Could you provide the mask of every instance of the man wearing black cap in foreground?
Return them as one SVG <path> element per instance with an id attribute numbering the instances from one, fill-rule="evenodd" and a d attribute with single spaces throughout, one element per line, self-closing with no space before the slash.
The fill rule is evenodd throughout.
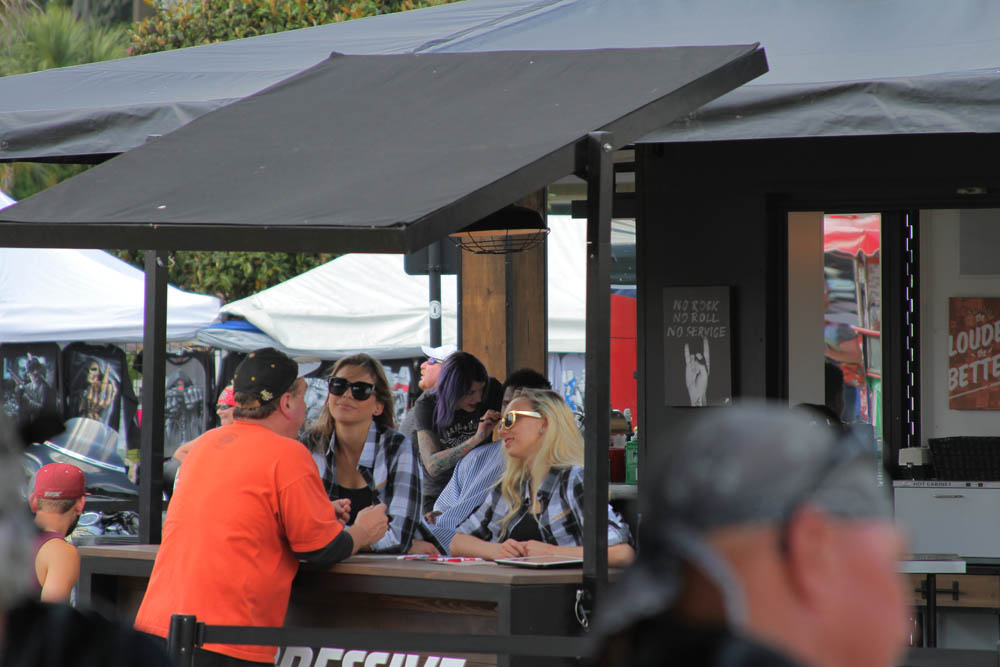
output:
<path id="1" fill-rule="evenodd" d="M 904 582 L 896 569 L 904 545 L 893 523 L 887 495 L 876 485 L 874 460 L 841 435 L 798 410 L 753 403 L 708 414 L 669 440 L 665 464 L 643 489 L 644 518 L 640 534 L 638 558 L 599 609 L 597 633 L 601 639 L 597 664 L 636 666 L 672 664 L 694 667 L 888 667 L 896 664 L 906 636 L 908 608 Z"/>
<path id="2" fill-rule="evenodd" d="M 388 527 L 384 504 L 362 509 L 352 526 L 345 527 L 326 494 L 314 462 L 307 450 L 295 439 L 305 416 L 305 384 L 294 361 L 271 347 L 251 353 L 235 370 L 235 423 L 208 431 L 199 438 L 180 468 L 164 526 L 163 539 L 135 625 L 142 631 L 166 638 L 172 613 L 189 614 L 208 624 L 231 625 L 282 626 L 288 605 L 291 583 L 301 560 L 328 567 L 381 538 Z M 194 665 L 220 665 L 273 664 L 275 647 L 208 644 L 195 655 Z"/>

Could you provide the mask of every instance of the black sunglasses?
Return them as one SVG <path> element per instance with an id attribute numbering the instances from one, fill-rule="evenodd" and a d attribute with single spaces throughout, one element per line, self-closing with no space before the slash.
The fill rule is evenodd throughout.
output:
<path id="1" fill-rule="evenodd" d="M 367 400 L 373 393 L 375 388 L 375 384 L 359 381 L 350 383 L 347 379 L 334 376 L 329 379 L 329 392 L 336 396 L 341 396 L 350 388 L 353 399 L 360 401 Z"/>

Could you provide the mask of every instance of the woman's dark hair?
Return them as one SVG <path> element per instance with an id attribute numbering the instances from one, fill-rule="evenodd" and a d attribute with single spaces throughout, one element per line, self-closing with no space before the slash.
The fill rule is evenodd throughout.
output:
<path id="1" fill-rule="evenodd" d="M 433 421 L 435 430 L 440 431 L 450 426 L 454 419 L 454 414 L 459 400 L 469 392 L 474 382 L 488 382 L 488 376 L 486 368 L 474 355 L 464 352 L 455 352 L 445 361 L 436 386 L 435 391 L 437 398 Z"/>
<path id="2" fill-rule="evenodd" d="M 552 389 L 551 384 L 545 376 L 535 370 L 528 368 L 521 368 L 511 373 L 501 387 L 504 393 L 508 387 L 539 389 Z"/>

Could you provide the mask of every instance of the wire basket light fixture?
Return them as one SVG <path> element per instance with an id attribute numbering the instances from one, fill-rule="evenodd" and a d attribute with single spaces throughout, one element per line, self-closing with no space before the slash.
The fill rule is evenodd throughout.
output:
<path id="1" fill-rule="evenodd" d="M 541 215 L 533 209 L 515 205 L 510 205 L 453 234 L 449 237 L 461 250 L 476 254 L 500 255 L 521 252 L 537 246 L 544 241 L 549 231 Z"/>

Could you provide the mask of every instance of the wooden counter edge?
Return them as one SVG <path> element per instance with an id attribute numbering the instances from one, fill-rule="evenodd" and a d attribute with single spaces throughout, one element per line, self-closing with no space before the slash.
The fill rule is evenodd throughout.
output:
<path id="1" fill-rule="evenodd" d="M 347 559 L 327 570 L 335 574 L 348 574 L 366 576 L 384 576 L 449 581 L 458 581 L 512 585 L 535 584 L 573 584 L 582 582 L 582 569 L 577 568 L 538 570 L 502 566 L 489 562 L 466 565 L 443 564 L 412 560 L 373 559 L 366 560 L 364 554 Z M 82 558 L 114 558 L 154 561 L 159 545 L 92 545 L 77 547 Z M 610 574 L 612 579 L 616 579 L 620 571 L 612 570 Z"/>

